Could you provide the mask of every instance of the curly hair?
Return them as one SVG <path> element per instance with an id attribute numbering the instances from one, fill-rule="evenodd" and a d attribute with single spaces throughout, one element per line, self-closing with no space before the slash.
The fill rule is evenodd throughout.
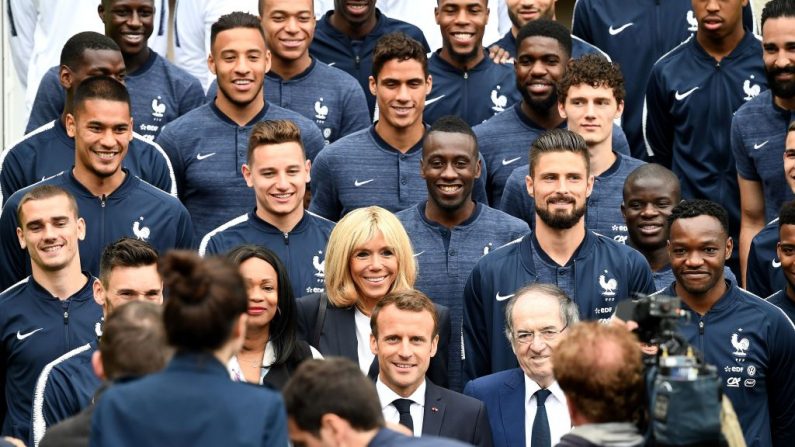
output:
<path id="1" fill-rule="evenodd" d="M 636 337 L 624 328 L 593 322 L 584 322 L 574 325 L 552 354 L 553 370 L 555 378 L 569 401 L 589 422 L 596 423 L 621 422 L 636 422 L 643 407 L 644 391 L 644 382 L 642 354 Z"/>
<path id="2" fill-rule="evenodd" d="M 565 103 L 570 87 L 580 85 L 588 85 L 595 88 L 602 87 L 606 87 L 611 89 L 617 103 L 621 103 L 625 98 L 625 90 L 624 79 L 620 69 L 619 65 L 612 63 L 600 55 L 592 54 L 586 54 L 579 58 L 569 60 L 566 72 L 560 81 L 558 87 L 559 103 Z"/>

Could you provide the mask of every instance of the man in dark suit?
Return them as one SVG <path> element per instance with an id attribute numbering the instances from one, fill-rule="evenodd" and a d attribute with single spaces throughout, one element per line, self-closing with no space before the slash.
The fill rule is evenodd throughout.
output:
<path id="1" fill-rule="evenodd" d="M 551 358 L 554 349 L 565 335 L 567 327 L 579 321 L 577 305 L 572 302 L 560 288 L 552 284 L 535 283 L 516 292 L 507 305 L 505 311 L 505 333 L 521 367 L 484 376 L 469 382 L 463 392 L 484 402 L 487 409 L 495 447 L 550 447 L 556 445 L 560 438 L 572 428 L 566 398 L 554 377 Z"/>
<path id="2" fill-rule="evenodd" d="M 356 364 L 346 358 L 331 358 L 324 360 L 308 360 L 301 364 L 283 390 L 283 394 L 288 415 L 288 426 L 290 438 L 293 444 L 309 447 L 327 446 L 336 447 L 463 447 L 467 445 L 456 441 L 432 436 L 419 438 L 407 436 L 386 428 L 375 387 L 361 372 Z"/>
<path id="3" fill-rule="evenodd" d="M 379 370 L 376 386 L 384 417 L 387 422 L 398 422 L 405 426 L 417 436 L 431 435 L 457 439 L 477 446 L 492 447 L 491 432 L 485 407 L 482 402 L 436 385 L 425 376 L 432 358 L 437 353 L 438 335 L 437 315 L 434 304 L 421 292 L 414 290 L 389 293 L 373 309 L 370 322 L 371 326 L 370 346 L 372 351 L 378 358 Z"/>

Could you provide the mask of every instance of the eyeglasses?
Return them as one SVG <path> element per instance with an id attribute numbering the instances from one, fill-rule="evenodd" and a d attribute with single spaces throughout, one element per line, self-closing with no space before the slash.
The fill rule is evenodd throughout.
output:
<path id="1" fill-rule="evenodd" d="M 529 344 L 533 342 L 535 336 L 535 332 L 518 331 L 514 336 L 516 341 L 521 344 Z M 566 326 L 559 330 L 551 329 L 545 329 L 538 332 L 541 338 L 545 341 L 552 341 L 561 333 L 567 328 L 567 324 Z"/>

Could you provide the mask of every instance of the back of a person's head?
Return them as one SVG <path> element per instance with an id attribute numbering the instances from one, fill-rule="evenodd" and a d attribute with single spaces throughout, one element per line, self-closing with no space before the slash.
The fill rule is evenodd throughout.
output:
<path id="1" fill-rule="evenodd" d="M 159 268 L 164 282 L 165 294 L 164 323 L 169 344 L 180 350 L 195 351 L 213 351 L 222 347 L 231 336 L 233 327 L 239 317 L 247 311 L 248 304 L 246 288 L 236 266 L 228 260 L 216 257 L 202 258 L 192 251 L 182 251 L 176 250 L 168 253 L 161 259 Z"/>
<path id="2" fill-rule="evenodd" d="M 635 422 L 643 405 L 644 391 L 642 354 L 636 337 L 624 328 L 595 322 L 582 322 L 572 326 L 552 354 L 554 376 L 570 403 L 591 423 L 624 422 Z"/>
<path id="3" fill-rule="evenodd" d="M 155 303 L 132 301 L 121 306 L 108 316 L 103 327 L 103 332 L 99 345 L 104 373 L 108 380 L 113 380 L 125 377 L 137 377 L 155 372 L 163 368 L 168 361 L 172 353 L 172 349 L 168 346 L 162 319 L 161 307 Z"/>
<path id="4" fill-rule="evenodd" d="M 99 33 L 92 31 L 86 31 L 75 34 L 67 40 L 61 52 L 60 59 L 60 65 L 64 65 L 73 70 L 78 70 L 83 62 L 83 55 L 86 50 L 98 50 L 121 51 L 119 47 L 111 38 Z"/>
<path id="5" fill-rule="evenodd" d="M 373 382 L 363 375 L 358 366 L 350 360 L 343 358 L 329 358 L 322 360 L 308 360 L 302 363 L 293 374 L 283 390 L 283 394 L 288 415 L 300 429 L 319 437 L 322 416 L 326 414 L 333 414 L 347 421 L 354 430 L 366 431 L 382 427 L 384 423 L 380 402 Z"/>

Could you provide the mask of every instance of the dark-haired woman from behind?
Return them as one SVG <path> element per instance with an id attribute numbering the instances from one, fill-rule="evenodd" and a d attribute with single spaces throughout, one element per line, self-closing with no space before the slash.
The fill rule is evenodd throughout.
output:
<path id="1" fill-rule="evenodd" d="M 163 315 L 168 342 L 176 349 L 176 353 L 164 371 L 134 381 L 113 386 L 100 398 L 92 423 L 91 446 L 257 446 L 287 446 L 286 416 L 281 396 L 276 392 L 266 388 L 232 381 L 225 366 L 240 350 L 244 341 L 249 306 L 244 282 L 233 263 L 221 258 L 201 258 L 193 252 L 172 251 L 161 259 L 160 268 L 167 294 Z"/>
<path id="2" fill-rule="evenodd" d="M 233 379 L 258 384 L 267 384 L 278 389 L 282 389 L 292 373 L 300 363 L 309 358 L 322 358 L 319 352 L 297 337 L 296 332 L 296 306 L 289 277 L 285 266 L 273 252 L 261 246 L 253 245 L 241 245 L 227 253 L 227 259 L 237 265 L 246 285 L 248 293 L 248 315 L 245 341 L 241 351 L 228 362 L 227 367 Z"/>

